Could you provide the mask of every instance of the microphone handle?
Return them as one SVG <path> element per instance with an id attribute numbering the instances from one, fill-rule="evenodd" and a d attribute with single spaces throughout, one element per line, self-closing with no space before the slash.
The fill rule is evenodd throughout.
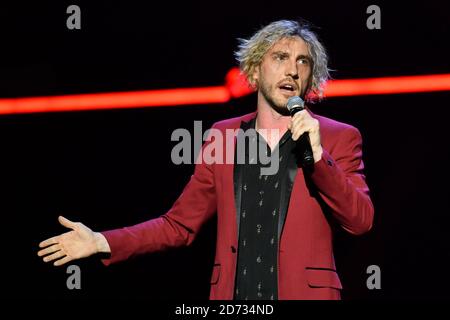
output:
<path id="1" fill-rule="evenodd" d="M 299 150 L 300 154 L 300 158 L 302 162 L 303 166 L 310 166 L 314 164 L 314 161 L 313 154 L 310 141 L 309 134 L 310 133 L 306 132 L 301 135 L 297 141 L 297 149 Z M 290 111 L 291 115 L 292 116 L 293 116 L 298 112 L 303 110 L 305 108 L 302 106 L 300 107 L 295 107 Z"/>
<path id="2" fill-rule="evenodd" d="M 303 166 L 310 166 L 314 164 L 314 161 L 313 154 L 310 141 L 309 134 L 310 133 L 306 132 L 299 137 L 298 141 L 298 145 L 300 153 L 300 156 Z"/>

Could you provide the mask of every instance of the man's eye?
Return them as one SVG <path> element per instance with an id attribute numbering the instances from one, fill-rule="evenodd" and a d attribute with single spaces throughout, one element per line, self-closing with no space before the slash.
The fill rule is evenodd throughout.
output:
<path id="1" fill-rule="evenodd" d="M 300 64 L 305 64 L 305 65 L 309 64 L 309 60 L 307 59 L 299 59 L 298 62 Z"/>

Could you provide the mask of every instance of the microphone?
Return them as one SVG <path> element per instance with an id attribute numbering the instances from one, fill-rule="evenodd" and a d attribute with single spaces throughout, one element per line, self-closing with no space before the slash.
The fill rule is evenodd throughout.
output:
<path id="1" fill-rule="evenodd" d="M 306 132 L 301 135 L 297 141 L 297 145 L 296 147 L 299 152 L 301 162 L 303 166 L 310 166 L 314 164 L 314 160 L 309 135 L 310 133 Z M 305 109 L 304 105 L 304 101 L 301 97 L 297 96 L 293 96 L 288 99 L 286 106 L 291 116 L 294 116 L 296 113 Z"/>

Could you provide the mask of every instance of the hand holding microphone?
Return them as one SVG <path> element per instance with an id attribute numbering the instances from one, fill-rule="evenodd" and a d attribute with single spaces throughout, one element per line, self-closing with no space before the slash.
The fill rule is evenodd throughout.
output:
<path id="1" fill-rule="evenodd" d="M 305 108 L 303 99 L 297 96 L 294 96 L 289 98 L 286 106 L 292 117 L 292 121 L 288 127 L 291 131 L 293 140 L 297 140 L 297 147 L 302 165 L 307 167 L 312 165 L 316 162 L 320 160 L 322 153 L 322 149 L 320 139 L 319 121 L 310 115 Z"/>

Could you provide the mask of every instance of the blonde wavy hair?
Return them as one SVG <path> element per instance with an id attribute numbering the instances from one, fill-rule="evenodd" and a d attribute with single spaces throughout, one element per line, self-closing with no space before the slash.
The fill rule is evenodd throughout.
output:
<path id="1" fill-rule="evenodd" d="M 241 71 L 246 77 L 251 84 L 252 82 L 252 76 L 255 70 L 260 64 L 265 54 L 275 43 L 284 38 L 288 38 L 297 36 L 303 39 L 307 44 L 309 52 L 313 62 L 312 71 L 312 78 L 306 97 L 309 102 L 322 99 L 323 95 L 323 88 L 328 79 L 330 78 L 328 64 L 328 57 L 325 49 L 318 39 L 317 35 L 312 31 L 307 23 L 303 21 L 300 22 L 288 20 L 282 20 L 273 22 L 259 30 L 249 39 L 238 39 L 239 43 L 235 56 L 239 64 Z"/>

